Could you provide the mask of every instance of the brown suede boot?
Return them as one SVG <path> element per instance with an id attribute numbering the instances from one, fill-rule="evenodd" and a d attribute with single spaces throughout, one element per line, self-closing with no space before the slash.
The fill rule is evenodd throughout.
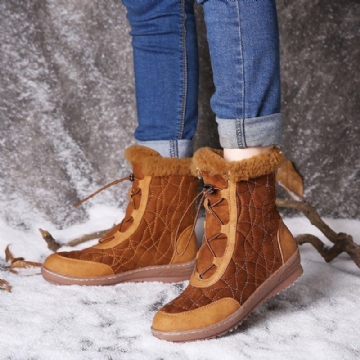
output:
<path id="1" fill-rule="evenodd" d="M 162 158 L 157 152 L 143 146 L 136 145 L 126 149 L 125 156 L 132 165 L 133 172 L 128 179 L 132 181 L 132 187 L 129 193 L 130 202 L 127 208 L 124 220 L 94 246 L 80 251 L 64 252 L 53 254 L 47 258 L 42 268 L 42 275 L 47 281 L 58 284 L 103 285 L 108 285 L 131 281 L 150 281 L 177 282 L 189 279 L 194 267 L 194 260 L 198 249 L 194 228 L 195 216 L 191 202 L 196 195 L 198 180 L 190 171 L 191 159 Z"/>
<path id="2" fill-rule="evenodd" d="M 204 148 L 195 153 L 193 161 L 205 183 L 203 193 L 206 212 L 205 230 L 203 244 L 198 253 L 196 266 L 189 285 L 180 296 L 160 309 L 154 318 L 152 328 L 153 335 L 162 339 L 181 342 L 215 337 L 226 333 L 236 327 L 253 311 L 268 299 L 291 285 L 302 273 L 299 252 L 295 240 L 281 219 L 275 203 L 275 171 L 283 160 L 283 153 L 275 148 L 264 153 L 239 162 L 228 162 L 223 159 L 221 151 Z"/>

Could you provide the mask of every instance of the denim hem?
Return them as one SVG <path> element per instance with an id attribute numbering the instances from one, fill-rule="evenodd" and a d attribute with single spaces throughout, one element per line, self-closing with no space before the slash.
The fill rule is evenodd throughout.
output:
<path id="1" fill-rule="evenodd" d="M 182 75 L 181 84 L 180 112 L 179 116 L 180 116 L 179 120 L 178 129 L 178 138 L 181 139 L 183 135 L 185 118 L 186 106 L 187 84 L 187 60 L 186 37 L 186 21 L 187 17 L 185 9 L 185 0 L 180 0 L 180 12 L 182 16 L 180 27 L 180 63 L 181 67 L 180 71 Z"/>
<path id="2" fill-rule="evenodd" d="M 282 118 L 282 114 L 280 113 L 253 118 L 241 119 L 230 119 L 216 118 L 218 125 L 218 130 L 220 143 L 223 148 L 244 148 L 258 146 L 264 146 L 275 145 L 279 147 L 282 146 L 282 137 L 283 133 Z"/>
<path id="3" fill-rule="evenodd" d="M 148 147 L 156 151 L 163 157 L 179 158 L 192 157 L 193 155 L 193 144 L 192 140 L 181 139 L 183 140 L 166 140 L 146 141 L 142 141 L 136 140 L 136 144 Z"/>

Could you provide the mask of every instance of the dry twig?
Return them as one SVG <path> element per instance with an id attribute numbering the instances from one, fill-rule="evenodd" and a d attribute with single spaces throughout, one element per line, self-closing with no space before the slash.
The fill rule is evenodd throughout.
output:
<path id="1" fill-rule="evenodd" d="M 56 242 L 56 241 L 49 232 L 40 228 L 39 230 L 43 238 L 46 242 L 49 249 L 52 251 L 56 252 L 62 245 Z"/>
<path id="2" fill-rule="evenodd" d="M 95 232 L 94 233 L 86 234 L 70 241 L 64 245 L 72 247 L 91 240 L 98 239 L 102 237 L 108 233 L 111 229 L 112 228 L 104 230 Z"/>
<path id="3" fill-rule="evenodd" d="M 40 232 L 43 238 L 46 242 L 50 250 L 55 252 L 59 249 L 64 246 L 68 246 L 73 247 L 85 242 L 103 237 L 105 235 L 111 230 L 111 228 L 105 230 L 99 231 L 81 236 L 72 240 L 67 243 L 58 243 L 48 231 L 41 229 L 39 229 Z"/>
<path id="4" fill-rule="evenodd" d="M 346 252 L 360 269 L 360 245 L 355 243 L 352 236 L 344 233 L 337 233 L 328 226 L 321 218 L 314 207 L 305 201 L 299 201 L 291 199 L 277 199 L 276 202 L 277 206 L 285 208 L 290 208 L 295 209 L 301 212 L 310 220 L 311 224 L 317 227 L 334 245 L 331 247 L 326 246 L 318 237 L 310 234 L 305 234 L 297 236 L 296 239 L 300 246 L 306 242 L 314 246 L 314 247 L 327 262 L 331 261 L 343 252 Z"/>

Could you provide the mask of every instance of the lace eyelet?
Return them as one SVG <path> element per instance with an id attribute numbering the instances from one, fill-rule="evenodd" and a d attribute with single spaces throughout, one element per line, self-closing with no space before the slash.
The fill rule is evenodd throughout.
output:
<path id="1" fill-rule="evenodd" d="M 210 194 L 214 193 L 215 191 L 214 187 L 210 184 L 204 184 L 204 188 L 207 193 Z"/>

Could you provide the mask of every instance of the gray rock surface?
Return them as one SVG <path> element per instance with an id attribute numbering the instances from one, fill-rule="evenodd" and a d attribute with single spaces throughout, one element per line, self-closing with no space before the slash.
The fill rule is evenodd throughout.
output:
<path id="1" fill-rule="evenodd" d="M 85 218 L 87 205 L 73 211 L 71 204 L 104 184 L 129 173 L 122 156 L 124 149 L 133 143 L 132 134 L 136 126 L 131 41 L 124 7 L 118 1 L 52 0 L 2 0 L 0 4 L 0 188 L 0 212 L 13 227 L 29 228 L 32 219 L 45 215 L 60 228 Z M 278 1 L 282 48 L 283 108 L 285 122 L 285 151 L 305 179 L 306 198 L 315 205 L 323 215 L 338 217 L 360 217 L 360 124 L 359 120 L 360 98 L 359 84 L 360 78 L 360 4 L 357 0 L 311 1 L 295 1 Z M 218 146 L 214 117 L 209 106 L 209 101 L 213 88 L 201 8 L 197 7 L 201 64 L 200 121 L 195 143 L 197 148 L 204 145 Z M 126 185 L 122 184 L 95 198 L 97 202 L 106 201 L 122 206 L 126 200 Z M 23 217 L 24 209 L 27 209 L 28 217 Z"/>

